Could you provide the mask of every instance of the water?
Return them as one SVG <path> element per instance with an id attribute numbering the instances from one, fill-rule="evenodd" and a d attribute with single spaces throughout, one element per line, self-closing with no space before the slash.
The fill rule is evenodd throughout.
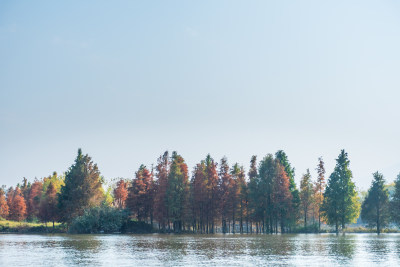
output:
<path id="1" fill-rule="evenodd" d="M 383 234 L 379 236 L 372 234 L 348 234 L 341 236 L 330 234 L 268 235 L 133 235 L 26 235 L 4 234 L 0 236 L 0 266 L 7 266 L 144 266 L 247 266 L 282 265 L 347 265 L 368 266 L 372 265 L 387 266 L 393 266 L 400 265 L 400 234 Z"/>

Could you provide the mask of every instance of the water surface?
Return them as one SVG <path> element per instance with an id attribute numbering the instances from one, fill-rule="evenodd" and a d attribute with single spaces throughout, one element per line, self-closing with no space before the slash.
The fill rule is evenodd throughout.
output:
<path id="1" fill-rule="evenodd" d="M 147 235 L 28 235 L 2 234 L 0 238 L 0 266 L 7 266 L 150 266 L 245 266 L 278 265 L 347 265 L 368 266 L 366 265 L 393 266 L 400 265 L 400 234 L 383 234 L 379 236 L 372 234 L 349 234 L 338 236 L 331 234 L 261 235 L 164 235 L 157 234 Z"/>

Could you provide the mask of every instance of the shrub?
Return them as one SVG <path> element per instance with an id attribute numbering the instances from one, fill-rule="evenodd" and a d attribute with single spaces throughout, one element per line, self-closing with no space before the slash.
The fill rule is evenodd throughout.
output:
<path id="1" fill-rule="evenodd" d="M 85 211 L 83 215 L 75 218 L 72 222 L 69 228 L 69 233 L 111 233 L 120 232 L 123 225 L 127 223 L 128 217 L 128 213 L 125 211 L 110 207 L 104 206 L 102 207 L 97 207 L 91 208 Z"/>

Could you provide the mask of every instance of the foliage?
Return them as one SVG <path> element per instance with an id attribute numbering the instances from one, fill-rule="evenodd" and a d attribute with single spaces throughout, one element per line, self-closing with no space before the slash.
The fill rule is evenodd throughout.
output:
<path id="1" fill-rule="evenodd" d="M 356 192 L 349 165 L 347 154 L 342 150 L 336 162 L 335 169 L 329 177 L 328 184 L 325 189 L 325 169 L 323 159 L 319 158 L 317 179 L 313 183 L 309 170 L 302 176 L 299 193 L 294 182 L 294 171 L 285 152 L 281 150 L 274 155 L 268 154 L 257 165 L 257 157 L 252 155 L 247 178 L 244 168 L 237 163 L 229 165 L 225 156 L 218 165 L 210 155 L 198 163 L 193 170 L 190 182 L 188 168 L 182 156 L 174 151 L 170 157 L 168 150 L 158 158 L 157 165 L 150 170 L 142 165 L 137 171 L 133 180 L 118 179 L 104 191 L 103 186 L 104 179 L 90 157 L 79 150 L 74 163 L 62 177 L 56 173 L 41 179 L 35 179 L 32 185 L 26 178 L 14 188 L 10 187 L 5 195 L 4 187 L 0 189 L 0 216 L 15 220 L 40 220 L 58 225 L 57 221 L 66 222 L 72 232 L 87 233 L 123 231 L 128 232 L 153 232 L 153 218 L 158 225 L 159 231 L 210 233 L 220 231 L 224 233 L 249 232 L 263 233 L 310 232 L 320 231 L 321 220 L 336 227 L 336 232 L 347 224 L 355 221 L 359 214 L 361 199 Z M 362 196 L 363 202 L 362 218 L 372 226 L 376 225 L 379 233 L 381 228 L 389 223 L 388 209 L 390 209 L 392 222 L 400 223 L 400 173 L 394 185 L 384 185 L 384 180 L 379 173 L 374 173 L 375 180 L 368 193 Z M 43 225 L 22 228 L 34 231 L 48 231 Z M 305 227 L 300 227 L 299 213 L 303 215 Z M 387 197 L 388 188 L 392 190 L 391 197 Z"/>
<path id="2" fill-rule="evenodd" d="M 163 155 L 158 158 L 158 162 L 156 166 L 156 174 L 157 180 L 155 184 L 155 201 L 154 205 L 155 217 L 163 231 L 166 231 L 167 222 L 169 222 L 169 217 L 167 205 L 168 205 L 167 200 L 167 194 L 168 180 L 170 168 L 170 164 L 169 154 L 166 150 Z"/>
<path id="3" fill-rule="evenodd" d="M 76 217 L 82 215 L 85 209 L 99 205 L 103 199 L 103 194 L 102 183 L 97 165 L 92 162 L 91 157 L 82 154 L 82 150 L 79 148 L 77 157 L 74 164 L 70 168 L 66 174 L 65 181 L 65 185 L 61 186 L 61 191 L 59 195 L 59 206 L 61 213 L 61 221 L 69 223 Z"/>
<path id="4" fill-rule="evenodd" d="M 127 222 L 128 218 L 128 213 L 126 210 L 122 210 L 111 207 L 105 206 L 99 207 L 93 207 L 87 210 L 85 210 L 83 215 L 75 218 L 72 222 L 69 228 L 69 233 L 110 233 L 121 232 L 123 225 Z"/>
<path id="5" fill-rule="evenodd" d="M 55 187 L 52 182 L 50 182 L 49 186 L 48 186 L 44 197 L 41 199 L 40 204 L 39 213 L 39 217 L 43 222 L 47 222 L 52 221 L 54 226 L 55 221 L 59 219 L 59 214 L 57 198 L 57 192 Z"/>
<path id="6" fill-rule="evenodd" d="M 289 229 L 293 228 L 296 224 L 299 217 L 300 211 L 299 213 L 300 207 L 300 199 L 299 190 L 298 190 L 294 179 L 295 175 L 295 168 L 292 168 L 290 163 L 286 154 L 283 150 L 280 150 L 275 153 L 275 156 L 277 160 L 284 168 L 286 173 L 289 178 L 289 189 L 292 195 L 292 202 L 290 207 L 291 211 L 290 210 L 289 225 Z"/>
<path id="7" fill-rule="evenodd" d="M 174 232 L 180 232 L 183 228 L 184 221 L 185 217 L 185 213 L 189 211 L 189 206 L 188 208 L 189 200 L 188 196 L 189 192 L 188 168 L 182 156 L 178 155 L 175 151 L 172 154 L 170 171 L 168 177 L 168 182 L 166 194 L 166 200 L 168 204 L 168 215 L 173 225 Z"/>
<path id="8" fill-rule="evenodd" d="M 318 175 L 317 180 L 315 184 L 315 197 L 314 195 L 315 207 L 316 212 L 318 215 L 318 226 L 319 232 L 321 229 L 321 208 L 323 204 L 323 194 L 325 190 L 326 185 L 325 182 L 325 165 L 322 157 L 321 156 L 318 160 L 318 165 L 316 169 Z"/>
<path id="9" fill-rule="evenodd" d="M 395 181 L 395 188 L 393 196 L 390 202 L 390 213 L 392 221 L 398 225 L 399 227 L 400 225 L 400 173 L 399 173 Z"/>
<path id="10" fill-rule="evenodd" d="M 21 221 L 25 219 L 27 215 L 26 210 L 26 203 L 21 191 L 19 187 L 17 187 L 11 195 L 11 191 L 10 193 L 10 200 L 8 201 L 9 209 L 9 215 L 8 217 L 10 220 Z"/>
<path id="11" fill-rule="evenodd" d="M 149 219 L 152 221 L 153 215 L 153 200 L 154 196 L 153 189 L 154 185 L 153 176 L 151 172 L 142 164 L 139 169 L 136 173 L 136 177 L 133 180 L 129 189 L 128 197 L 127 202 L 127 206 L 129 209 L 136 217 L 140 221 L 145 221 Z"/>
<path id="12" fill-rule="evenodd" d="M 114 197 L 114 206 L 120 209 L 126 208 L 125 207 L 126 202 L 128 195 L 128 186 L 129 184 L 123 179 L 121 179 L 117 182 L 116 187 L 113 191 Z"/>
<path id="13" fill-rule="evenodd" d="M 304 218 L 304 228 L 308 227 L 307 226 L 307 218 L 310 211 L 311 206 L 313 202 L 313 186 L 311 180 L 311 175 L 309 169 L 307 169 L 307 172 L 303 176 L 300 183 L 300 200 L 302 211 Z"/>
<path id="14" fill-rule="evenodd" d="M 334 225 L 337 233 L 338 233 L 340 225 L 344 229 L 347 223 L 355 222 L 359 215 L 360 205 L 358 201 L 358 196 L 354 184 L 351 179 L 353 174 L 349 168 L 349 164 L 348 155 L 343 149 L 336 161 L 337 162 L 333 172 L 330 176 L 328 182 L 324 195 L 324 200 L 322 210 L 324 216 L 328 224 Z"/>
<path id="15" fill-rule="evenodd" d="M 9 209 L 6 198 L 4 189 L 2 188 L 0 188 L 0 218 L 7 218 L 9 213 Z"/>
<path id="16" fill-rule="evenodd" d="M 363 221 L 367 222 L 370 227 L 377 227 L 377 232 L 379 235 L 381 228 L 387 225 L 389 220 L 389 195 L 388 191 L 384 186 L 384 180 L 383 175 L 376 171 L 373 175 L 374 179 L 366 197 L 362 204 L 361 217 Z"/>
<path id="17" fill-rule="evenodd" d="M 43 183 L 39 180 L 35 179 L 34 183 L 31 185 L 28 191 L 26 202 L 27 206 L 27 215 L 30 220 L 39 216 L 39 210 L 40 200 L 42 196 Z"/>

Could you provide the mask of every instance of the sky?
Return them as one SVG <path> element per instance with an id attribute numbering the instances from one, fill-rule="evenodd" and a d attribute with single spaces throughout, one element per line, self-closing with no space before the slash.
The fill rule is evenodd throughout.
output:
<path id="1" fill-rule="evenodd" d="M 260 159 L 283 148 L 295 170 L 297 184 L 308 167 L 315 180 L 318 157 L 323 156 L 329 177 L 341 148 L 348 153 L 355 183 L 363 191 L 371 185 L 373 171 L 381 171 L 388 182 L 392 182 L 400 171 L 400 3 L 395 1 L 133 1 L 12 1 L 0 1 L 0 183 L 11 187 L 26 177 L 30 180 L 47 176 L 54 172 L 63 173 L 73 164 L 78 148 L 89 154 L 107 180 L 118 177 L 132 178 L 141 164 L 151 166 L 165 150 L 176 151 L 185 158 L 190 170 L 209 153 L 217 162 L 226 155 L 230 164 L 237 162 L 248 170 L 251 156 L 256 155 Z"/>

